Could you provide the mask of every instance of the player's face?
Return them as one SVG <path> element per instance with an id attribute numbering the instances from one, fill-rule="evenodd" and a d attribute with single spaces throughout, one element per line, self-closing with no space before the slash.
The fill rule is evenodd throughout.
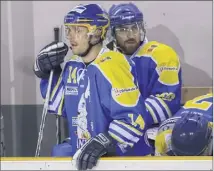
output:
<path id="1" fill-rule="evenodd" d="M 125 25 L 118 27 L 115 28 L 115 33 L 117 44 L 126 55 L 131 55 L 137 50 L 140 45 L 141 41 L 142 27 L 142 25 L 138 23 L 134 23 L 134 24 Z"/>
<path id="2" fill-rule="evenodd" d="M 89 40 L 88 31 L 87 27 L 79 26 L 78 26 L 71 25 L 66 27 L 66 35 L 70 43 L 71 48 L 74 55 L 80 55 L 82 54 L 88 49 L 89 45 Z"/>

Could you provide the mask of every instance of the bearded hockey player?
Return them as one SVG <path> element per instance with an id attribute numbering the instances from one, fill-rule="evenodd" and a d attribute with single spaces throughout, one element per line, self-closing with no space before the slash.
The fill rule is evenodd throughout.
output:
<path id="1" fill-rule="evenodd" d="M 146 31 L 144 27 L 144 23 L 143 14 L 133 3 L 123 3 L 125 4 L 114 5 L 109 9 L 111 31 L 113 36 L 114 40 L 107 45 L 108 48 L 113 50 L 122 52 L 126 57 L 131 59 L 135 63 L 137 71 L 137 78 L 139 86 L 141 93 L 145 100 L 146 107 L 150 114 L 148 123 L 154 124 L 158 124 L 170 117 L 179 110 L 181 101 L 181 70 L 180 65 L 179 58 L 175 51 L 170 47 L 164 44 L 154 41 L 149 42 L 145 39 L 146 35 Z"/>
<path id="2" fill-rule="evenodd" d="M 49 112 L 60 114 L 67 117 L 69 125 L 70 140 L 54 147 L 52 156 L 74 156 L 76 167 L 81 170 L 90 169 L 95 166 L 99 157 L 105 155 L 110 156 L 114 155 L 119 156 L 142 156 L 149 155 L 151 151 L 150 147 L 147 142 L 147 137 L 145 133 L 147 117 L 146 108 L 142 104 L 141 95 L 136 82 L 135 73 L 131 64 L 122 53 L 115 52 L 103 47 L 102 43 L 105 37 L 110 22 L 107 14 L 96 4 L 90 4 L 77 6 L 65 16 L 64 23 L 66 27 L 67 36 L 70 42 L 71 48 L 74 55 L 65 65 L 61 72 L 60 64 L 63 60 L 69 48 L 62 42 L 55 42 L 50 44 L 40 51 L 35 64 L 35 74 L 41 78 L 41 93 L 44 98 L 47 90 L 48 75 L 51 69 L 55 70 L 51 99 L 49 106 Z"/>
<path id="3" fill-rule="evenodd" d="M 206 95 L 197 97 L 192 100 L 186 102 L 184 106 L 172 117 L 163 122 L 159 128 L 155 141 L 156 155 L 167 156 L 165 155 L 172 156 L 211 156 L 213 151 L 213 136 L 212 138 L 213 132 L 213 94 L 208 94 Z"/>

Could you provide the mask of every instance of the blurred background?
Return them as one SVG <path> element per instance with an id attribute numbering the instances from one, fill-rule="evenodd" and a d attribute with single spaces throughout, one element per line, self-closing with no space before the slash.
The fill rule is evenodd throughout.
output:
<path id="1" fill-rule="evenodd" d="M 64 16 L 70 9 L 79 4 L 79 1 L 1 1 L 1 110 L 4 117 L 4 134 L 6 146 L 6 156 L 34 156 L 35 152 L 43 105 L 43 101 L 40 94 L 39 86 L 40 80 L 34 74 L 32 69 L 34 61 L 40 49 L 54 40 L 53 31 L 54 27 L 62 27 Z M 180 57 L 183 71 L 183 86 L 188 87 L 212 87 L 212 47 L 213 49 L 212 41 L 213 37 L 212 32 L 212 1 L 150 1 L 152 2 L 132 1 L 141 9 L 144 14 L 146 25 L 148 40 L 155 40 L 170 45 L 176 50 Z M 50 151 L 52 147 L 56 142 L 56 130 L 55 117 L 50 115 L 47 119 L 41 153 L 42 156 L 50 156 Z M 93 1 L 103 6 L 107 10 L 114 4 L 122 3 L 119 1 Z M 66 128 L 62 127 L 64 136 L 67 132 Z M 89 3 L 89 1 L 81 1 L 81 3 Z"/>

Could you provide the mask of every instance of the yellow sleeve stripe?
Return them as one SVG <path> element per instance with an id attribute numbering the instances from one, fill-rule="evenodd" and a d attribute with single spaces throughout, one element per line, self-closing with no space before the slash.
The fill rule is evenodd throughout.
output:
<path id="1" fill-rule="evenodd" d="M 57 82 L 57 83 L 54 88 L 51 94 L 51 98 L 50 101 L 52 101 L 55 94 L 58 89 L 62 79 L 61 74 Z"/>
<path id="2" fill-rule="evenodd" d="M 173 116 L 172 115 L 171 111 L 168 107 L 168 106 L 161 98 L 155 97 L 161 104 L 165 109 L 166 110 L 169 117 Z M 154 96 L 153 95 L 153 97 L 154 97 Z"/>
<path id="3" fill-rule="evenodd" d="M 125 123 L 117 120 L 115 120 L 113 121 L 119 124 L 124 126 L 133 132 L 137 135 L 141 136 L 144 134 L 142 133 L 136 129 Z"/>
<path id="4" fill-rule="evenodd" d="M 64 101 L 64 90 L 62 96 L 62 97 L 58 110 L 57 114 L 60 115 L 62 115 L 62 109 Z"/>
<path id="5" fill-rule="evenodd" d="M 146 107 L 153 119 L 154 123 L 158 123 L 158 120 L 152 108 L 146 103 L 145 104 Z"/>
<path id="6" fill-rule="evenodd" d="M 122 144 L 126 144 L 130 146 L 131 147 L 135 146 L 134 145 L 133 143 L 128 143 L 123 140 L 119 137 L 113 133 L 109 131 L 108 132 L 112 138 L 116 140 L 117 141 Z"/>

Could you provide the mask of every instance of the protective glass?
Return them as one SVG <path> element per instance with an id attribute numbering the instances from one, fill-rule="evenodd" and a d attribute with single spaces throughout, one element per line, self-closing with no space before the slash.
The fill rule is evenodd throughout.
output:
<path id="1" fill-rule="evenodd" d="M 83 26 L 75 25 L 66 25 L 65 28 L 65 35 L 67 39 L 77 38 L 81 38 L 85 35 L 87 35 L 88 31 L 87 27 Z"/>
<path id="2" fill-rule="evenodd" d="M 119 36 L 124 37 L 122 36 L 136 35 L 140 33 L 140 34 L 144 34 L 144 29 L 143 24 L 142 22 L 138 22 L 136 23 L 124 25 L 122 25 L 120 26 L 115 28 L 115 34 L 117 34 Z"/>

